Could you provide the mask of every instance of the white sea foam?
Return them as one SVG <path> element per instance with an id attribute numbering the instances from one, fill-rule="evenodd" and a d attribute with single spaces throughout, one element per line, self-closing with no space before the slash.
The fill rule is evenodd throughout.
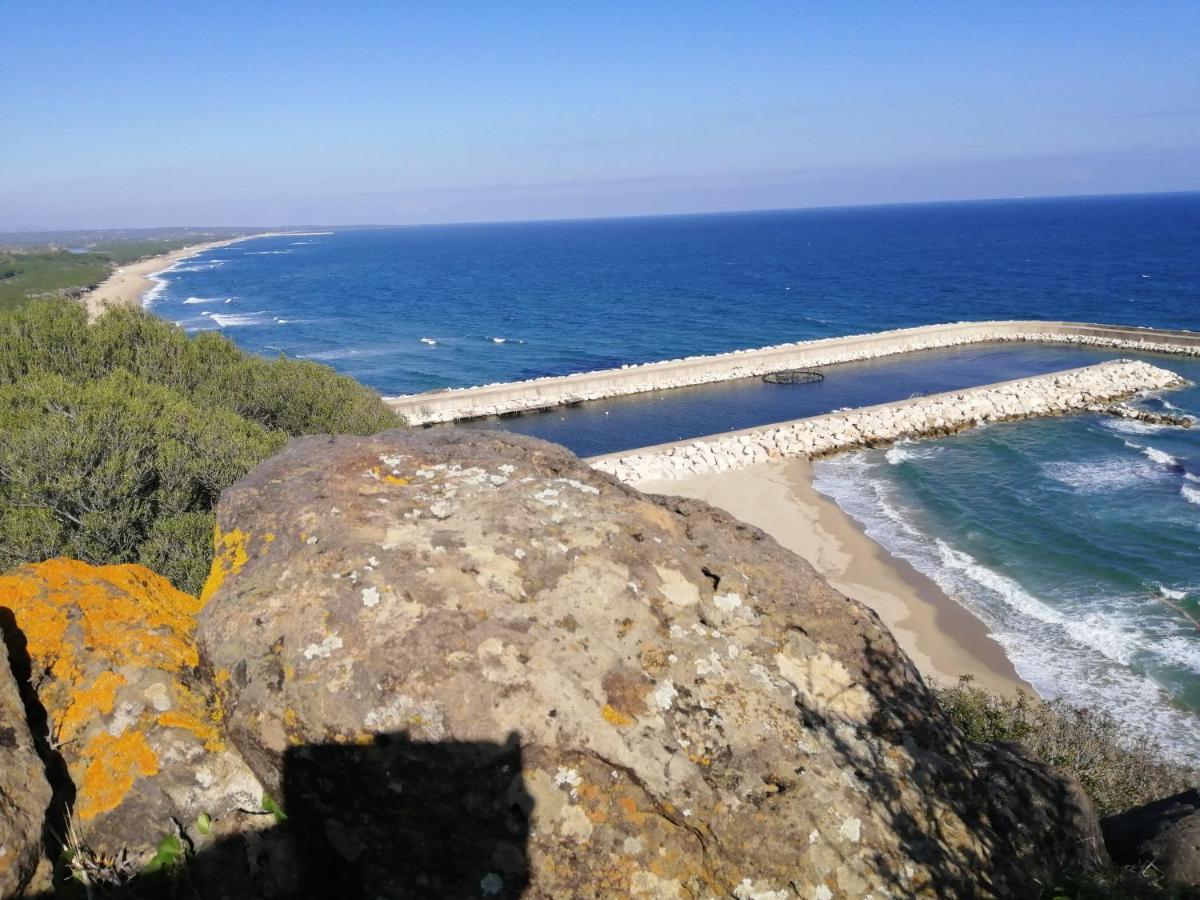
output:
<path id="1" fill-rule="evenodd" d="M 1115 458 L 1107 458 L 1090 462 L 1058 461 L 1042 463 L 1040 467 L 1046 476 L 1070 487 L 1081 493 L 1098 493 L 1132 486 L 1142 481 L 1160 478 L 1166 474 L 1162 468 L 1146 460 Z"/>
<path id="2" fill-rule="evenodd" d="M 274 255 L 289 254 L 295 251 L 288 249 L 284 249 L 282 250 L 275 250 L 253 251 L 246 254 L 247 255 Z"/>
<path id="3" fill-rule="evenodd" d="M 1200 489 L 1195 488 L 1185 483 L 1181 488 L 1180 492 L 1183 497 L 1191 503 L 1200 505 Z"/>
<path id="4" fill-rule="evenodd" d="M 1140 608 L 1130 614 L 1113 606 L 1121 597 L 1087 610 L 1083 606 L 1055 608 L 1014 580 L 946 542 L 922 533 L 902 506 L 892 501 L 893 487 L 880 477 L 883 453 L 872 452 L 843 455 L 814 464 L 814 486 L 862 523 L 868 534 L 894 555 L 907 561 L 981 618 L 1019 672 L 1046 699 L 1060 697 L 1077 706 L 1105 709 L 1135 732 L 1157 736 L 1178 758 L 1200 761 L 1200 718 L 1176 706 L 1161 686 L 1129 665 L 1144 662 L 1152 672 L 1154 660 L 1200 673 L 1200 646 L 1192 636 L 1179 634 L 1180 623 L 1174 619 L 1147 619 Z M 1164 476 L 1162 469 L 1140 459 L 1137 464 Z M 1094 604 L 1101 598 L 1087 597 L 1085 603 Z"/>
<path id="5" fill-rule="evenodd" d="M 435 339 L 427 337 L 423 337 L 419 339 L 421 343 L 431 346 L 437 345 L 438 341 Z"/>
<path id="6" fill-rule="evenodd" d="M 1114 431 L 1127 434 L 1147 435 L 1160 433 L 1176 426 L 1153 424 L 1136 420 L 1113 417 L 1106 417 L 1101 422 L 1102 427 Z"/>
<path id="7" fill-rule="evenodd" d="M 255 313 L 240 314 L 204 313 L 221 328 L 264 324 L 263 310 Z"/>
<path id="8" fill-rule="evenodd" d="M 1181 467 L 1181 462 L 1177 457 L 1152 447 L 1147 446 L 1142 449 L 1142 453 L 1154 462 L 1171 469 L 1177 469 Z"/>
<path id="9" fill-rule="evenodd" d="M 896 465 L 908 461 L 929 459 L 938 456 L 943 452 L 944 448 L 935 446 L 922 446 L 912 441 L 901 441 L 886 451 L 885 458 L 889 464 Z"/>
<path id="10" fill-rule="evenodd" d="M 1168 600 L 1182 600 L 1187 598 L 1189 594 L 1184 590 L 1175 590 L 1167 588 L 1165 585 L 1159 584 L 1158 588 L 1161 595 Z"/>
<path id="11" fill-rule="evenodd" d="M 190 296 L 181 302 L 188 305 L 199 304 L 205 304 L 222 302 L 227 303 L 231 302 L 234 298 L 230 297 L 226 298 L 220 297 L 200 297 Z"/>

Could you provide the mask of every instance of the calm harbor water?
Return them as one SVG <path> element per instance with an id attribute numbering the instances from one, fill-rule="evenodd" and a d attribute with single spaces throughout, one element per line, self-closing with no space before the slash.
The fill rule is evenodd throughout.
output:
<path id="1" fill-rule="evenodd" d="M 997 318 L 1068 319 L 1200 330 L 1200 194 L 1168 196 L 1014 201 L 621 220 L 339 231 L 331 235 L 258 239 L 208 252 L 166 273 L 148 306 L 188 330 L 218 328 L 252 352 L 301 356 L 325 362 L 388 394 L 557 374 L 784 342 L 937 322 Z M 984 620 L 1038 692 L 1105 709 L 1194 759 L 1200 749 L 1200 429 L 1158 429 L 1091 416 L 996 426 L 949 438 L 838 457 L 816 465 L 817 486 L 863 523 L 875 540 L 927 573 Z M 1071 348 L 1000 346 L 931 353 L 831 368 L 820 385 L 779 386 L 750 381 L 634 397 L 473 425 L 509 428 L 553 439 L 587 455 L 1079 365 L 1119 355 Z M 1200 394 L 1194 389 L 1147 400 L 1200 414 Z M 1200 383 L 1200 363 L 1158 356 L 1153 360 Z"/>

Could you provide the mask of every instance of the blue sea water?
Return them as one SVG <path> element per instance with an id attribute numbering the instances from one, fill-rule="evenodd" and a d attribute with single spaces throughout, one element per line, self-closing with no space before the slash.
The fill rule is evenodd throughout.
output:
<path id="1" fill-rule="evenodd" d="M 248 350 L 320 359 L 387 394 L 470 385 L 934 322 L 999 318 L 1070 319 L 1200 330 L 1200 194 L 1166 196 L 1038 200 L 596 221 L 340 231 L 329 235 L 262 238 L 207 252 L 167 273 L 149 308 L 188 329 L 219 328 Z M 982 618 L 1039 693 L 1107 710 L 1131 726 L 1147 730 L 1182 757 L 1200 758 L 1200 429 L 1156 428 L 1094 416 L 994 426 L 954 437 L 837 457 L 816 465 L 816 482 L 891 552 L 909 560 Z M 784 387 L 742 382 L 618 400 L 489 423 L 558 440 L 585 455 L 785 419 L 822 411 L 1089 363 L 1113 353 L 1062 347 L 982 347 L 830 368 L 823 385 Z M 1194 388 L 1140 401 L 1200 413 L 1200 390 Z M 1200 362 L 1152 355 L 1148 359 L 1200 382 Z"/>

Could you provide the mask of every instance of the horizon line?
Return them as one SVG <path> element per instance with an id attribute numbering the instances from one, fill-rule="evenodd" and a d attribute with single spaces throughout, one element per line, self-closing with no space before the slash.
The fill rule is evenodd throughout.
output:
<path id="1" fill-rule="evenodd" d="M 809 206 L 736 208 L 699 211 L 589 216 L 560 216 L 506 219 L 488 219 L 395 224 L 370 222 L 346 224 L 313 223 L 254 225 L 132 225 L 97 228 L 69 227 L 23 229 L 12 227 L 0 228 L 0 236 L 27 235 L 48 235 L 78 232 L 97 232 L 193 230 L 260 231 L 318 228 L 334 230 L 407 229 L 503 225 L 572 223 L 701 217 L 714 216 L 895 208 L 906 207 L 1018 202 L 1184 196 L 1200 193 L 1200 188 L 1166 191 L 994 196 L 967 198 L 920 200 L 874 203 L 820 204 Z"/>

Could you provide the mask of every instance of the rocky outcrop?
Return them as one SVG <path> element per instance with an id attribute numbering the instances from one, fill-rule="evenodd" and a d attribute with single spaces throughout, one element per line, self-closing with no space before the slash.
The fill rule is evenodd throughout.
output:
<path id="1" fill-rule="evenodd" d="M 51 789 L 27 723 L 27 714 L 11 669 L 5 640 L 0 640 L 0 897 L 16 896 L 32 879 L 43 856 L 43 828 L 51 797 Z M 0 617 L 0 628 L 5 624 Z"/>
<path id="2" fill-rule="evenodd" d="M 440 423 L 472 418 L 510 414 L 614 397 L 767 375 L 791 369 L 814 368 L 933 349 L 1006 342 L 1047 343 L 1200 356 L 1200 333 L 1077 323 L 1020 321 L 999 321 L 941 324 L 798 342 L 710 355 L 624 366 L 620 368 L 384 398 L 411 425 Z"/>
<path id="3" fill-rule="evenodd" d="M 304 845 L 302 884 L 335 888 L 339 896 L 573 896 L 805 898 L 912 896 L 1012 897 L 1037 895 L 1038 847 L 1090 842 L 1090 831 L 1062 817 L 1030 817 L 1021 836 L 994 803 L 962 737 L 940 718 L 920 678 L 873 613 L 833 591 L 804 563 L 762 533 L 700 502 L 641 496 L 547 443 L 505 435 L 392 432 L 365 438 L 309 438 L 295 442 L 224 493 L 218 511 L 218 550 L 198 628 L 204 657 L 222 691 L 228 734 L 272 795 L 281 799 L 292 831 Z M 1038 777 L 1021 778 L 1032 799 L 1050 802 Z"/>
<path id="4" fill-rule="evenodd" d="M 1192 789 L 1180 794 L 1150 803 L 1107 818 L 1102 823 L 1105 840 L 1114 860 L 1123 865 L 1153 865 L 1169 882 L 1200 888 L 1200 791 Z"/>
<path id="5" fill-rule="evenodd" d="M 203 844 L 200 816 L 218 820 L 242 807 L 259 808 L 262 789 L 236 753 L 226 749 L 219 701 L 199 672 L 194 632 L 199 603 L 144 567 L 133 565 L 97 567 L 71 560 L 59 559 L 22 567 L 0 578 L 0 603 L 29 660 L 29 682 L 46 717 L 48 743 L 65 763 L 73 795 L 67 799 L 79 843 L 98 859 L 128 859 L 127 870 L 134 871 L 152 855 L 157 842 L 181 828 L 187 838 Z"/>
<path id="6" fill-rule="evenodd" d="M 1087 410 L 1103 410 L 1113 401 L 1141 391 L 1179 387 L 1187 383 L 1176 374 L 1139 361 L 1120 360 L 1088 367 L 966 390 L 816 416 L 784 424 L 600 457 L 591 461 L 595 467 L 633 485 L 645 480 L 679 478 L 734 469 L 777 458 L 814 458 L 846 450 L 884 445 L 898 440 L 941 436 L 987 423 Z"/>
<path id="7" fill-rule="evenodd" d="M 1078 780 L 1043 763 L 1018 744 L 1002 742 L 975 746 L 972 750 L 987 798 L 992 821 L 1006 835 L 1019 863 L 1041 884 L 1049 884 L 1063 873 L 1078 873 L 1107 867 L 1111 864 L 1093 805 Z"/>

